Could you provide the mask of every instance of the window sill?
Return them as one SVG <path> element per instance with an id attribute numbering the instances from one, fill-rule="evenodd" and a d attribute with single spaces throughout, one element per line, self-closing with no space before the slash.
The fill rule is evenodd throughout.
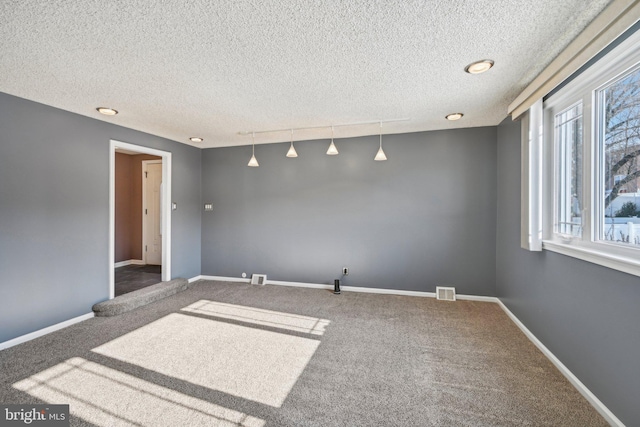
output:
<path id="1" fill-rule="evenodd" d="M 562 243 L 548 240 L 543 240 L 543 249 L 580 259 L 589 262 L 613 269 L 637 276 L 640 276 L 640 260 L 634 257 L 608 253 L 593 247 L 577 246 L 579 245 Z"/>

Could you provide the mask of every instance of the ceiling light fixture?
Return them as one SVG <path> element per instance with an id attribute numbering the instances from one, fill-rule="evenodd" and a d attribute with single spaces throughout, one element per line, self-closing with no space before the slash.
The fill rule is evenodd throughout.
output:
<path id="1" fill-rule="evenodd" d="M 444 117 L 450 121 L 456 121 L 462 118 L 463 117 L 463 113 L 453 113 L 448 115 Z"/>
<path id="2" fill-rule="evenodd" d="M 291 144 L 289 149 L 286 155 L 286 157 L 294 158 L 298 157 L 298 155 L 294 147 L 293 142 L 293 129 L 291 129 Z"/>
<path id="3" fill-rule="evenodd" d="M 194 142 L 199 143 L 204 141 L 204 139 L 199 137 L 191 137 L 188 139 L 192 142 Z"/>
<path id="4" fill-rule="evenodd" d="M 255 133 L 252 133 L 252 156 L 248 164 L 249 167 L 257 167 L 260 165 L 259 164 L 255 156 Z"/>
<path id="5" fill-rule="evenodd" d="M 382 148 L 382 122 L 380 122 L 380 142 L 379 149 L 374 159 L 376 161 L 385 161 L 388 159 L 387 158 Z"/>
<path id="6" fill-rule="evenodd" d="M 334 143 L 334 127 L 332 126 L 331 128 L 332 132 L 331 143 L 326 153 L 328 155 L 338 155 L 339 153 Z"/>
<path id="7" fill-rule="evenodd" d="M 118 111 L 114 109 L 105 107 L 99 107 L 95 109 L 103 115 L 114 116 L 118 114 Z"/>
<path id="8" fill-rule="evenodd" d="M 486 60 L 477 61 L 466 66 L 464 70 L 470 74 L 480 74 L 485 72 L 492 68 L 494 64 L 494 60 L 484 59 Z"/>

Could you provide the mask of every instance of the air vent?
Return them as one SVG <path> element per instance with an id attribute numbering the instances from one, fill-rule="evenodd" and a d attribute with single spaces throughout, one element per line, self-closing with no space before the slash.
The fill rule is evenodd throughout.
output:
<path id="1" fill-rule="evenodd" d="M 251 284 L 256 285 L 263 285 L 266 283 L 267 277 L 265 274 L 252 274 L 251 280 Z"/>
<path id="2" fill-rule="evenodd" d="M 437 300 L 456 301 L 455 287 L 443 287 L 437 286 L 436 289 L 436 294 Z"/>

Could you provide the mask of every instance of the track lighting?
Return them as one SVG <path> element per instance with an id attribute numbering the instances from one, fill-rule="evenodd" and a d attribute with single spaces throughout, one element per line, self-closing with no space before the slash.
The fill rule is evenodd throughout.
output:
<path id="1" fill-rule="evenodd" d="M 328 155 L 338 155 L 339 153 L 334 143 L 334 127 L 332 126 L 331 128 L 332 132 L 331 143 L 326 153 Z"/>
<path id="2" fill-rule="evenodd" d="M 382 146 L 382 123 L 400 122 L 410 120 L 410 118 L 401 118 L 397 119 L 392 119 L 373 121 L 346 123 L 305 127 L 282 129 L 247 131 L 241 131 L 237 134 L 244 135 L 252 135 L 252 156 L 247 166 L 254 167 L 260 166 L 255 156 L 255 133 L 271 133 L 289 131 L 291 132 L 290 146 L 286 156 L 293 158 L 298 157 L 293 141 L 293 132 L 296 130 L 304 130 L 325 129 L 331 126 L 331 142 L 326 154 L 329 155 L 338 155 L 339 153 L 334 141 L 334 137 L 335 127 L 343 127 L 360 126 L 378 123 L 380 128 L 379 133 L 380 140 L 378 152 L 374 158 L 375 161 L 383 161 L 388 160 Z M 459 113 L 446 117 L 450 120 L 455 120 L 461 118 L 463 114 Z"/>
<path id="3" fill-rule="evenodd" d="M 382 148 L 382 122 L 380 122 L 380 142 L 379 149 L 374 159 L 376 161 L 385 161 L 388 159 L 387 158 Z"/>
<path id="4" fill-rule="evenodd" d="M 255 133 L 252 133 L 252 156 L 248 164 L 249 167 L 257 167 L 260 165 L 259 164 L 255 156 Z"/>
<path id="5" fill-rule="evenodd" d="M 287 157 L 293 158 L 298 157 L 298 155 L 294 147 L 293 142 L 293 129 L 291 129 L 291 144 L 286 156 Z"/>

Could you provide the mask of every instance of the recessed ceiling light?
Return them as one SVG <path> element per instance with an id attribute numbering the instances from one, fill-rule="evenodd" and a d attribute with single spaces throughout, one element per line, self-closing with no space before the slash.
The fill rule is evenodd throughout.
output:
<path id="1" fill-rule="evenodd" d="M 197 137 L 190 137 L 189 139 L 190 141 L 199 143 L 204 141 L 203 138 Z"/>
<path id="2" fill-rule="evenodd" d="M 472 63 L 465 67 L 465 72 L 472 74 L 479 74 L 487 71 L 494 66 L 494 61 L 486 59 Z"/>
<path id="3" fill-rule="evenodd" d="M 446 116 L 445 117 L 447 120 L 454 121 L 461 119 L 463 116 L 463 114 L 461 113 L 453 113 Z"/>
<path id="4" fill-rule="evenodd" d="M 118 112 L 118 111 L 114 109 L 105 107 L 99 107 L 95 109 L 103 115 L 113 116 L 119 113 Z"/>

